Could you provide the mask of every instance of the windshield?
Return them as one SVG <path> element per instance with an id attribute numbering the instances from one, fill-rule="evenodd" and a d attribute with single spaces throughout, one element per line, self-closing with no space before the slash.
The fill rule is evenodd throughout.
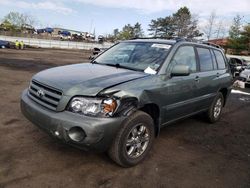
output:
<path id="1" fill-rule="evenodd" d="M 104 64 L 112 66 L 112 65 L 125 68 L 141 71 L 152 74 L 155 74 L 158 69 L 162 63 L 163 63 L 167 56 L 167 53 L 171 45 L 167 44 L 154 43 L 150 42 L 124 42 L 118 44 L 111 48 L 95 59 L 95 62 L 100 64 Z"/>

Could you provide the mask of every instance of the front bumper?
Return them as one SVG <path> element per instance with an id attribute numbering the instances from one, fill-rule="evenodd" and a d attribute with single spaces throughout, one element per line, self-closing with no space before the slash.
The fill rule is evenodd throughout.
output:
<path id="1" fill-rule="evenodd" d="M 24 90 L 21 97 L 21 110 L 25 117 L 38 127 L 45 131 L 50 135 L 66 143 L 85 150 L 89 150 L 104 151 L 108 149 L 111 144 L 125 117 L 109 118 L 104 118 L 90 117 L 81 115 L 66 111 L 60 112 L 56 112 L 48 109 L 42 106 L 29 98 L 27 90 Z M 81 142 L 76 142 L 70 139 L 68 135 L 68 130 L 73 127 L 80 127 L 86 132 L 86 136 Z"/>

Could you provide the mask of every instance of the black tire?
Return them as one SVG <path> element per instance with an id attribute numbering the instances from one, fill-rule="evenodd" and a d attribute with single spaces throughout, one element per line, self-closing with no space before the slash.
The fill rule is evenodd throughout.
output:
<path id="1" fill-rule="evenodd" d="M 155 133 L 154 124 L 152 118 L 146 113 L 141 111 L 137 111 L 132 114 L 124 121 L 111 146 L 108 152 L 110 158 L 118 164 L 123 167 L 130 167 L 136 165 L 145 159 L 146 156 L 150 150 L 151 146 L 152 148 L 153 141 L 155 137 Z M 135 144 L 132 145 L 134 146 L 127 146 L 126 144 L 128 140 L 130 135 L 135 133 L 131 131 L 135 129 L 142 124 L 143 126 L 147 132 L 146 134 L 149 136 L 147 144 L 144 151 L 140 151 L 143 152 L 137 157 L 133 157 L 129 156 L 128 151 L 127 151 L 129 147 L 133 147 L 135 148 L 139 146 Z M 136 153 L 140 150 L 136 149 L 132 149 L 132 151 L 138 150 Z M 133 139 L 134 137 L 131 139 L 134 141 Z M 141 144 L 140 147 L 142 147 Z"/>
<path id="2" fill-rule="evenodd" d="M 207 117 L 209 122 L 212 123 L 214 123 L 218 121 L 221 117 L 221 115 L 224 103 L 224 98 L 221 92 L 220 91 L 214 99 L 213 102 L 210 107 L 207 113 Z M 220 110 L 219 113 L 217 108 L 216 110 L 216 105 L 218 105 L 218 102 L 219 101 L 220 101 L 219 103 L 221 103 L 220 108 Z M 218 113 L 216 113 L 217 110 Z"/>

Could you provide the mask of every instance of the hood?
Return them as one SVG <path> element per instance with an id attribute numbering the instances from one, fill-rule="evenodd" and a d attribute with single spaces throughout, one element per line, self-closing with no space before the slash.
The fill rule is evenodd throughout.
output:
<path id="1" fill-rule="evenodd" d="M 140 72 L 119 68 L 103 65 L 87 63 L 80 64 L 70 65 L 53 68 L 40 72 L 33 77 L 33 79 L 39 82 L 62 91 L 64 95 L 68 95 L 70 96 L 77 95 L 94 96 L 104 89 L 126 82 L 136 79 L 144 77 L 149 75 L 142 72 Z"/>

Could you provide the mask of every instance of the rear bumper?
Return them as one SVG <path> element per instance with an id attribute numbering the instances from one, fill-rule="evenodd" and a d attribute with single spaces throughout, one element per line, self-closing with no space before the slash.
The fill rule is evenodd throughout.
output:
<path id="1" fill-rule="evenodd" d="M 27 90 L 24 90 L 22 94 L 21 101 L 21 110 L 25 117 L 29 120 L 34 124 L 46 132 L 53 137 L 57 138 L 63 142 L 85 150 L 89 150 L 104 151 L 108 149 L 111 144 L 125 117 L 109 118 L 102 118 L 90 117 L 81 115 L 66 111 L 60 112 L 56 112 L 48 109 L 31 100 L 28 96 Z M 68 135 L 68 131 L 73 127 L 79 127 L 83 129 L 87 136 L 80 142 L 76 142 L 70 139 Z"/>

